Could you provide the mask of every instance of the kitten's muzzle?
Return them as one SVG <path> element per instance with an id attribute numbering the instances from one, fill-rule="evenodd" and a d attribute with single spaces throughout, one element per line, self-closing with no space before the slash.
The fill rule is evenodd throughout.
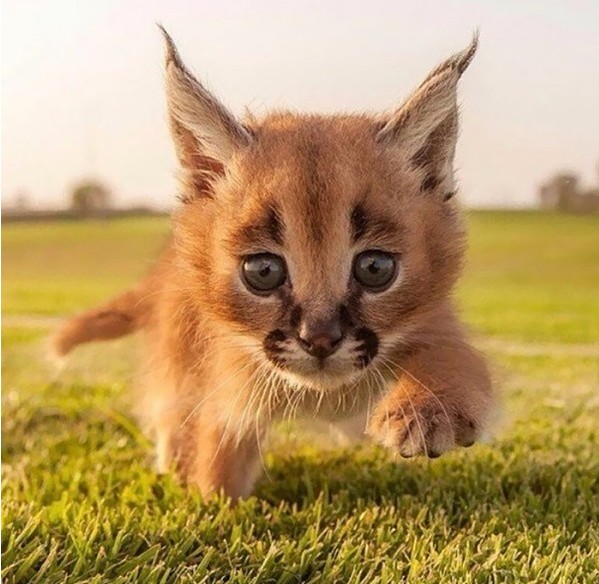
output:
<path id="1" fill-rule="evenodd" d="M 298 332 L 297 340 L 300 346 L 310 355 L 322 360 L 335 353 L 341 344 L 344 336 L 339 319 L 335 318 L 334 319 L 322 320 L 314 322 L 304 322 Z"/>

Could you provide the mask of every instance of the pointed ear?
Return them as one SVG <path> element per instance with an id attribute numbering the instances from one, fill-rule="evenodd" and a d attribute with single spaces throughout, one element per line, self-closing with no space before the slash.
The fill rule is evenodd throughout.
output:
<path id="1" fill-rule="evenodd" d="M 166 47 L 165 80 L 169 123 L 179 162 L 183 171 L 184 200 L 197 195 L 204 196 L 209 195 L 211 182 L 215 175 L 222 173 L 227 163 L 236 151 L 249 145 L 254 140 L 249 131 L 238 122 L 230 111 L 218 100 L 191 74 L 182 61 L 173 41 L 164 28 L 159 26 L 164 36 Z"/>
<path id="2" fill-rule="evenodd" d="M 470 63 L 477 49 L 478 37 L 476 33 L 471 43 L 465 50 L 454 55 L 434 69 L 406 101 L 386 120 L 377 135 L 377 141 L 395 149 L 401 154 L 401 159 L 422 174 L 422 191 L 439 191 L 447 201 L 455 192 L 455 183 L 453 173 L 453 162 L 458 133 L 457 83 Z"/>

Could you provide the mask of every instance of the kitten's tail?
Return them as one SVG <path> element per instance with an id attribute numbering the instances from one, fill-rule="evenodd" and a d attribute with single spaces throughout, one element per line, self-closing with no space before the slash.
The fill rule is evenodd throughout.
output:
<path id="1" fill-rule="evenodd" d="M 130 334 L 143 327 L 148 321 L 151 311 L 151 304 L 148 299 L 149 293 L 143 282 L 140 286 L 126 291 L 100 306 L 70 319 L 59 328 L 52 340 L 52 349 L 57 357 L 63 357 L 78 345 L 88 342 L 113 339 Z"/>

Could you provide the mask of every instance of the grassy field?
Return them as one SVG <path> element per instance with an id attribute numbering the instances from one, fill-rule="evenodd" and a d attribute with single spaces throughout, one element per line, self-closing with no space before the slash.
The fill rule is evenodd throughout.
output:
<path id="1" fill-rule="evenodd" d="M 221 499 L 208 502 L 152 471 L 150 446 L 129 415 L 128 388 L 133 380 L 135 344 L 133 339 L 81 348 L 58 378 L 44 358 L 44 339 L 56 318 L 93 304 L 130 283 L 146 269 L 167 235 L 168 225 L 159 219 L 4 226 L 2 230 L 2 577 L 4 582 L 315 582 L 570 583 L 599 582 L 599 218 L 519 213 L 478 213 L 470 214 L 471 258 L 457 296 L 479 346 L 491 356 L 504 404 L 503 419 L 490 443 L 434 460 L 397 461 L 378 448 L 366 445 L 349 450 L 302 441 L 295 427 L 281 428 L 265 461 L 268 472 L 253 497 L 231 509 Z"/>

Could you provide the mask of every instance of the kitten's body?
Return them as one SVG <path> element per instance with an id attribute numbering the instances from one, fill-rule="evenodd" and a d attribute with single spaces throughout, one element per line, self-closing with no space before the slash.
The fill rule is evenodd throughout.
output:
<path id="1" fill-rule="evenodd" d="M 62 355 L 81 342 L 144 330 L 148 349 L 138 410 L 156 440 L 159 469 L 175 466 L 182 477 L 206 493 L 222 488 L 232 496 L 248 495 L 260 470 L 261 442 L 274 418 L 298 414 L 341 423 L 362 418 L 373 438 L 408 457 L 417 454 L 439 455 L 455 445 L 470 445 L 484 428 L 491 403 L 490 384 L 484 360 L 466 343 L 449 297 L 459 274 L 464 246 L 463 229 L 453 195 L 452 163 L 457 129 L 456 84 L 475 51 L 475 44 L 436 69 L 398 112 L 386 117 L 277 114 L 241 124 L 189 74 L 167 36 L 167 88 L 171 126 L 182 169 L 182 207 L 174 216 L 173 239 L 154 270 L 138 287 L 97 310 L 70 321 L 60 333 L 56 345 Z M 370 288 L 356 279 L 356 258 L 370 250 L 383 254 L 379 262 L 394 260 L 395 272 L 385 288 Z M 245 272 L 248 260 L 267 254 L 285 268 L 284 281 L 265 292 L 251 287 Z M 279 264 L 268 264 L 258 277 L 268 278 Z"/>

